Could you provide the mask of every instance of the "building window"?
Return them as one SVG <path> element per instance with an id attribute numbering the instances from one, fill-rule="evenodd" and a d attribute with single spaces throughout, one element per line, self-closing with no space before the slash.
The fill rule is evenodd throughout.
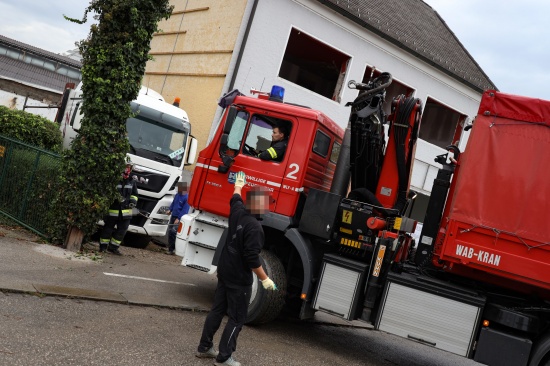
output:
<path id="1" fill-rule="evenodd" d="M 457 144 L 460 138 L 462 129 L 462 124 L 466 117 L 458 112 L 430 98 L 428 98 L 423 112 L 419 136 L 422 139 L 434 145 L 444 148 L 452 144 Z"/>
<path id="2" fill-rule="evenodd" d="M 332 100 L 339 102 L 344 81 L 350 57 L 347 55 L 319 41 L 297 29 L 293 28 L 291 31 L 279 73 L 280 77 Z"/>

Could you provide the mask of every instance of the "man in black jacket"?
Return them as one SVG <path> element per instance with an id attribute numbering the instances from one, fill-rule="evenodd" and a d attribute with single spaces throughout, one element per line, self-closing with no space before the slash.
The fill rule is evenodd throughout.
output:
<path id="1" fill-rule="evenodd" d="M 281 126 L 277 127 L 274 127 L 272 131 L 272 141 L 270 147 L 266 150 L 259 153 L 258 156 L 260 159 L 265 160 L 282 161 L 285 152 L 288 144 L 288 133 L 286 129 Z"/>
<path id="2" fill-rule="evenodd" d="M 236 174 L 234 193 L 230 201 L 230 211 L 228 233 L 218 264 L 218 283 L 212 308 L 205 321 L 200 342 L 196 356 L 202 358 L 216 358 L 215 365 L 225 365 L 240 366 L 241 364 L 233 359 L 231 355 L 235 351 L 237 338 L 246 319 L 250 298 L 254 272 L 266 290 L 276 290 L 276 286 L 262 268 L 259 255 L 264 243 L 264 235 L 262 227 L 258 221 L 257 216 L 269 211 L 269 192 L 265 187 L 257 186 L 252 187 L 247 193 L 245 205 L 241 197 L 242 188 L 246 183 L 244 171 Z M 213 338 L 226 312 L 229 318 L 220 340 L 218 353 L 214 348 Z"/>
<path id="3" fill-rule="evenodd" d="M 122 255 L 119 248 L 129 226 L 132 216 L 132 209 L 137 205 L 138 195 L 137 183 L 131 176 L 131 172 L 133 167 L 133 163 L 127 163 L 126 167 L 122 175 L 122 178 L 116 187 L 119 197 L 110 205 L 108 214 L 104 218 L 104 226 L 100 236 L 100 252 L 108 251 L 117 255 Z"/>

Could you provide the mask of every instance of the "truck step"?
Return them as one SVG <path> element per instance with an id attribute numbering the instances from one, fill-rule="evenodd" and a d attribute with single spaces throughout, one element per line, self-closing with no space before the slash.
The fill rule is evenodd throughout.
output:
<path id="1" fill-rule="evenodd" d="M 196 246 L 212 250 L 215 250 L 216 248 L 216 247 L 203 243 L 198 242 L 194 241 L 189 241 L 189 244 L 192 244 Z"/>
<path id="2" fill-rule="evenodd" d="M 188 242 L 186 246 L 185 251 L 184 257 L 182 263 L 185 266 L 198 269 L 206 272 L 210 272 L 212 268 L 212 262 L 215 252 L 215 247 L 210 246 L 203 243 L 197 242 Z"/>
<path id="3" fill-rule="evenodd" d="M 228 227 L 228 225 L 223 223 L 224 222 L 216 222 L 208 220 L 203 219 L 203 218 L 198 217 L 194 220 L 197 222 L 203 223 L 209 225 L 224 229 Z"/>
<path id="4" fill-rule="evenodd" d="M 209 272 L 210 270 L 211 269 L 201 266 L 192 264 L 190 264 L 188 265 L 186 266 L 192 268 L 205 272 Z"/>

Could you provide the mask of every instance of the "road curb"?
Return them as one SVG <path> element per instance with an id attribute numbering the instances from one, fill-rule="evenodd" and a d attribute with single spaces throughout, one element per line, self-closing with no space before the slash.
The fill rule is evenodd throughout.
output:
<path id="1" fill-rule="evenodd" d="M 146 307 L 151 307 L 186 311 L 200 313 L 208 313 L 210 309 L 205 309 L 195 306 L 184 306 L 186 305 L 177 306 L 162 304 L 158 304 L 147 302 L 129 301 L 121 294 L 105 291 L 100 291 L 77 288 L 73 288 L 40 284 L 33 284 L 17 288 L 0 286 L 0 292 L 5 293 L 24 294 L 36 296 L 42 296 L 61 297 L 73 299 L 78 299 L 94 301 L 99 301 Z"/>
<path id="2" fill-rule="evenodd" d="M 20 288 L 12 288 L 0 286 L 0 292 L 8 293 L 24 294 L 43 297 L 41 296 L 61 297 L 65 298 L 107 302 L 144 307 L 149 307 L 185 311 L 199 313 L 208 313 L 211 309 L 206 309 L 196 306 L 188 306 L 184 305 L 178 306 L 146 302 L 132 301 L 127 300 L 122 294 L 106 291 L 101 291 L 84 289 L 41 284 L 33 284 L 19 287 Z M 368 330 L 374 330 L 373 326 L 366 323 L 358 324 L 352 324 L 349 322 L 340 322 L 336 323 L 317 319 L 310 322 L 317 325 Z M 282 320 L 289 322 L 294 322 L 303 324 L 305 322 L 294 319 L 283 317 Z"/>
<path id="3" fill-rule="evenodd" d="M 107 291 L 101 291 L 79 288 L 75 288 L 51 285 L 37 284 L 32 284 L 38 293 L 53 296 L 62 296 L 74 298 L 93 300 L 98 300 L 119 303 L 128 304 L 128 300 L 118 293 Z"/>

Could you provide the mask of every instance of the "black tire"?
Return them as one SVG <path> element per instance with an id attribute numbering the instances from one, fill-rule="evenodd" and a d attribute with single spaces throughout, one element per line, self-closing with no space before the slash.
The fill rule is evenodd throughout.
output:
<path id="1" fill-rule="evenodd" d="M 276 291 L 265 290 L 257 278 L 255 274 L 253 274 L 254 279 L 246 323 L 247 324 L 260 324 L 267 323 L 278 317 L 285 303 L 286 290 L 287 286 L 285 270 L 280 260 L 272 253 L 266 250 L 262 250 L 260 254 L 260 260 L 264 269 L 269 277 L 273 280 L 277 287 Z"/>
<path id="2" fill-rule="evenodd" d="M 147 247 L 151 240 L 151 237 L 146 235 L 140 235 L 135 233 L 127 232 L 123 240 L 122 245 L 125 246 L 141 249 L 143 249 Z"/>

